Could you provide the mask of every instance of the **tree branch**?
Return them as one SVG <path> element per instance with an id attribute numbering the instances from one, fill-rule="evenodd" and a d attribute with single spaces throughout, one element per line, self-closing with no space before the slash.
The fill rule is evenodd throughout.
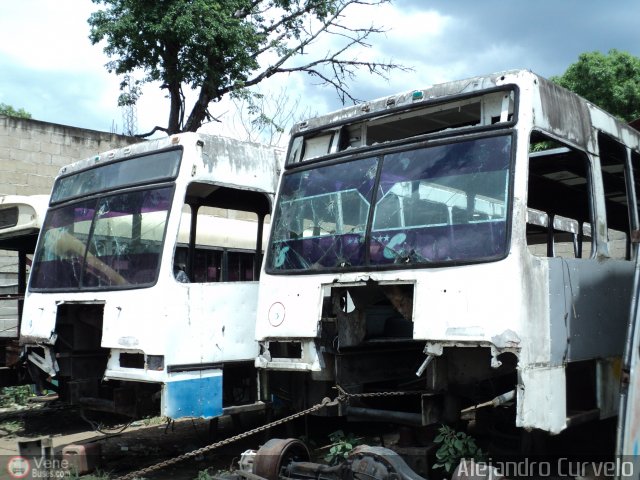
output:
<path id="1" fill-rule="evenodd" d="M 355 45 L 371 47 L 365 40 L 372 34 L 382 33 L 386 31 L 372 25 L 367 28 L 350 28 L 339 24 L 338 20 L 348 6 L 355 4 L 377 5 L 389 1 L 383 0 L 373 3 L 356 0 L 350 1 L 345 3 L 316 29 L 307 31 L 307 36 L 291 48 L 274 63 L 243 83 L 243 87 L 250 87 L 275 74 L 282 73 L 305 72 L 322 80 L 322 83 L 333 86 L 342 102 L 348 99 L 356 103 L 357 99 L 348 92 L 347 85 L 345 80 L 354 78 L 356 69 L 366 67 L 369 72 L 385 78 L 387 73 L 395 68 L 404 71 L 413 70 L 396 63 L 368 62 L 352 59 L 348 61 L 339 57 Z M 301 53 L 323 33 L 342 37 L 349 40 L 344 46 L 332 54 L 327 54 L 323 58 L 293 67 L 283 67 L 288 60 Z M 333 78 L 318 69 L 323 66 L 330 67 L 333 71 Z M 234 90 L 234 86 L 230 85 L 219 92 L 221 96 Z M 284 33 L 275 38 L 279 41 L 285 37 Z M 331 31 L 333 26 L 340 31 Z M 265 47 L 261 53 L 269 49 Z"/>
<path id="2" fill-rule="evenodd" d="M 235 12 L 234 11 L 233 17 L 237 19 L 242 19 L 252 14 L 253 10 L 264 0 L 254 0 L 254 1 L 244 8 L 240 9 Z"/>
<path id="3" fill-rule="evenodd" d="M 163 127 L 157 126 L 155 126 L 151 131 L 147 133 L 134 135 L 134 137 L 139 138 L 145 138 L 152 135 L 153 134 L 157 131 L 162 131 L 168 134 L 170 134 L 168 129 Z"/>
<path id="4" fill-rule="evenodd" d="M 410 70 L 392 62 L 363 61 L 356 58 L 344 58 L 348 50 L 356 46 L 370 47 L 369 36 L 385 31 L 375 26 L 363 27 L 344 25 L 353 6 L 373 7 L 388 3 L 392 0 L 247 0 L 232 3 L 220 0 L 146 2 L 142 0 L 93 0 L 105 5 L 105 9 L 90 16 L 89 22 L 92 28 L 90 38 L 93 43 L 106 39 L 107 45 L 103 50 L 111 57 L 118 57 L 107 64 L 107 68 L 121 75 L 141 69 L 146 75 L 143 82 L 159 80 L 171 100 L 167 129 L 156 128 L 146 136 L 160 129 L 170 134 L 185 131 L 196 131 L 205 121 L 214 119 L 209 109 L 210 105 L 230 93 L 254 86 L 273 75 L 301 71 L 333 87 L 342 101 L 355 99 L 348 91 L 348 84 L 355 76 L 356 69 L 365 67 L 370 72 L 385 78 L 392 69 Z M 320 37 L 330 35 L 339 41 L 336 51 L 305 58 L 319 42 Z M 186 109 L 185 84 L 195 89 L 198 97 L 191 109 Z"/>
<path id="5" fill-rule="evenodd" d="M 309 36 L 301 41 L 280 58 L 272 65 L 268 67 L 251 79 L 244 82 L 243 87 L 249 87 L 257 84 L 276 73 L 278 73 L 280 67 L 287 61 L 298 53 L 303 51 L 305 47 L 309 45 L 314 41 L 330 26 L 339 18 L 346 7 L 351 4 L 351 0 L 338 9 L 329 19 L 324 21 L 321 26 L 315 33 L 310 32 Z M 220 97 L 236 89 L 234 85 L 229 86 L 220 90 L 219 95 Z"/>

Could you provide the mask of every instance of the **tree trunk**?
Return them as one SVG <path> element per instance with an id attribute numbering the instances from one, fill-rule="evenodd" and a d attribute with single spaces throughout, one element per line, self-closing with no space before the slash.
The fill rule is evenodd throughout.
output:
<path id="1" fill-rule="evenodd" d="M 208 106 L 212 99 L 209 94 L 207 86 L 205 85 L 201 87 L 201 88 L 198 100 L 193 107 L 189 116 L 184 126 L 183 131 L 188 132 L 196 132 L 201 127 L 208 115 Z"/>
<path id="2" fill-rule="evenodd" d="M 170 97 L 170 111 L 167 129 L 167 134 L 170 135 L 181 132 L 180 120 L 182 108 L 182 99 L 180 93 L 180 84 L 174 85 L 176 84 L 168 86 Z"/>
<path id="3" fill-rule="evenodd" d="M 179 58 L 178 58 L 180 47 L 176 44 L 168 41 L 165 45 L 163 58 L 166 66 L 166 87 L 169 92 L 170 102 L 170 110 L 167 128 L 167 134 L 170 135 L 181 132 L 182 113 L 184 108 L 181 92 L 181 80 L 178 71 Z"/>

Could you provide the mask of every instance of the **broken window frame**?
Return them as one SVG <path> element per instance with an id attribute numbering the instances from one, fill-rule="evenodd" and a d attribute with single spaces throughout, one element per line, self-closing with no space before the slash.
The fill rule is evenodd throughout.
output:
<path id="1" fill-rule="evenodd" d="M 631 240 L 633 230 L 638 230 L 637 193 L 640 180 L 638 176 L 639 172 L 634 167 L 638 160 L 638 152 L 633 152 L 617 139 L 599 130 L 598 135 L 598 146 L 601 174 L 603 185 L 607 231 L 608 252 L 611 258 L 630 260 L 635 259 L 636 251 Z M 624 241 L 624 250 L 620 251 L 620 241 Z M 635 179 L 635 184 L 632 183 L 631 178 Z"/>
<path id="2" fill-rule="evenodd" d="M 190 253 L 189 240 L 192 223 L 192 207 L 185 204 L 182 214 L 178 241 L 175 246 L 173 265 L 174 265 L 174 278 L 181 283 L 207 283 L 255 281 L 258 277 L 257 272 L 260 267 L 263 245 L 256 245 L 260 218 L 257 213 L 230 209 L 206 208 L 200 207 L 195 212 L 197 217 L 195 239 L 192 257 Z M 232 231 L 218 231 L 214 220 L 227 221 L 240 220 L 244 225 L 225 225 Z M 236 228 L 249 228 L 255 224 L 255 231 L 250 232 L 253 236 L 244 237 L 243 232 L 236 231 Z M 214 225 L 207 224 L 213 219 Z"/>
<path id="3" fill-rule="evenodd" d="M 589 155 L 585 152 L 555 139 L 541 130 L 534 129 L 529 137 L 530 152 L 527 158 L 528 164 L 528 177 L 525 243 L 530 254 L 539 257 L 557 257 L 581 259 L 594 258 L 596 254 L 596 242 L 594 225 L 595 215 L 593 173 L 593 166 Z M 548 182 L 548 188 L 541 188 L 534 186 L 532 163 L 537 160 L 557 169 L 542 175 L 536 174 L 537 182 Z M 571 160 L 571 167 L 584 169 L 579 175 L 564 168 L 560 163 L 562 157 L 574 158 L 583 164 L 579 166 L 575 161 Z M 551 184 L 562 190 L 564 203 L 552 198 L 555 192 L 550 188 Z M 582 213 L 580 218 L 569 212 L 569 208 L 575 208 L 579 202 Z M 536 152 L 531 150 L 533 144 L 539 144 L 544 147 Z M 585 192 L 579 192 L 575 185 L 585 185 Z M 583 251 L 585 246 L 589 246 L 589 252 L 586 257 Z M 548 208 L 537 202 L 549 202 Z M 533 192 L 537 195 L 533 201 Z"/>
<path id="4" fill-rule="evenodd" d="M 38 292 L 116 290 L 148 287 L 154 285 L 157 281 L 166 234 L 166 228 L 176 186 L 172 182 L 149 187 L 130 189 L 117 192 L 108 192 L 83 200 L 62 204 L 51 209 L 47 214 L 34 258 L 29 289 Z M 106 234 L 96 230 L 96 224 L 109 213 L 102 208 L 110 201 L 122 201 L 128 197 L 137 195 L 147 200 L 145 209 L 142 204 L 128 215 L 117 216 L 105 226 Z M 154 220 L 161 222 L 154 225 L 144 225 L 150 214 L 161 212 L 161 217 Z M 154 210 L 148 207 L 157 201 L 158 208 Z M 66 222 L 58 224 L 60 216 L 66 217 Z M 128 230 L 129 236 L 114 235 Z M 146 238 L 155 229 L 155 238 Z M 122 221 L 130 216 L 132 221 Z"/>
<path id="5" fill-rule="evenodd" d="M 77 276 L 77 282 L 66 284 L 63 278 L 55 278 L 63 272 L 52 271 L 53 279 L 46 275 L 31 275 L 29 288 L 34 291 L 84 291 L 139 288 L 153 286 L 157 281 L 166 233 L 166 227 L 172 205 L 176 179 L 178 175 L 183 153 L 183 146 L 175 146 L 160 151 L 132 156 L 80 170 L 57 178 L 52 191 L 50 205 L 35 252 L 32 270 L 36 272 L 42 268 L 45 262 L 55 261 L 56 257 L 62 261 L 63 256 L 71 253 L 72 273 Z M 123 198 L 137 192 L 145 192 L 149 195 L 161 190 L 169 193 L 162 226 L 162 233 L 153 254 L 158 256 L 155 265 L 144 264 L 147 276 L 136 279 L 123 277 L 118 271 L 119 260 L 115 259 L 116 268 L 101 261 L 99 241 L 92 244 L 95 228 L 95 217 L 99 203 L 111 199 Z M 75 227 L 69 228 L 72 224 L 59 230 L 57 239 L 49 231 L 56 215 L 66 209 L 82 208 L 84 204 L 94 206 L 92 217 L 87 225 L 86 238 L 77 237 Z M 146 212 L 140 211 L 132 217 L 130 244 L 142 241 L 142 216 Z M 84 285 L 86 266 L 94 267 L 102 278 L 97 285 Z M 107 231 L 103 244 L 116 243 L 115 236 L 110 243 L 106 238 L 113 234 Z M 55 249 L 62 246 L 71 250 L 56 253 Z M 70 217 L 75 217 L 73 210 Z"/>
<path id="6" fill-rule="evenodd" d="M 513 165 L 515 150 L 515 138 L 511 130 L 497 133 L 454 138 L 448 142 L 418 143 L 364 156 L 344 158 L 342 162 L 337 160 L 285 172 L 281 185 L 279 198 L 274 215 L 274 222 L 267 257 L 266 272 L 276 274 L 294 271 L 298 273 L 317 273 L 318 271 L 405 268 L 437 266 L 449 264 L 464 264 L 500 260 L 508 254 L 510 241 Z M 301 226 L 292 234 L 288 233 L 302 217 L 299 212 L 291 211 L 287 214 L 284 208 L 296 201 L 318 197 L 318 195 L 304 195 L 298 198 L 290 193 L 301 187 L 292 186 L 306 180 L 305 189 L 316 180 L 315 188 L 325 195 L 338 192 L 317 182 L 317 177 L 326 176 L 327 181 L 340 185 L 348 190 L 356 187 L 344 187 L 349 182 L 348 175 L 356 171 L 376 171 L 375 183 L 361 196 L 369 205 L 373 203 L 371 195 L 374 191 L 380 193 L 380 180 L 384 166 L 384 159 L 413 152 L 428 151 L 453 151 L 502 138 L 509 138 L 506 166 L 501 170 L 506 173 L 504 188 L 503 229 L 497 232 L 487 231 L 493 240 L 496 234 L 502 237 L 502 247 L 492 252 L 463 258 L 447 256 L 428 258 L 421 255 L 416 248 L 396 249 L 396 244 L 408 244 L 406 236 L 401 239 L 399 231 L 379 244 L 385 244 L 383 251 L 386 260 L 376 259 L 380 249 L 373 236 L 378 230 L 371 228 L 377 214 L 368 207 L 366 229 L 358 228 L 347 231 L 336 222 L 334 232 L 333 242 L 327 247 L 327 240 L 321 239 L 330 235 L 307 235 L 307 227 Z M 456 227 L 449 221 L 441 227 L 452 231 Z M 366 179 L 363 173 L 362 182 L 354 181 L 354 185 L 365 185 Z M 297 242 L 306 242 L 300 245 L 301 252 L 292 246 Z M 372 165 L 359 167 L 361 162 L 368 162 Z M 393 249 L 387 245 L 395 241 Z M 473 242 L 475 246 L 483 242 Z"/>
<path id="7" fill-rule="evenodd" d="M 401 142 L 409 140 L 416 141 L 423 137 L 435 138 L 474 131 L 512 127 L 516 124 L 519 89 L 514 85 L 506 85 L 486 90 L 480 93 L 453 95 L 444 100 L 440 99 L 430 102 L 407 106 L 395 107 L 395 102 L 388 103 L 386 112 L 375 111 L 362 116 L 354 123 L 336 122 L 292 136 L 286 162 L 287 166 L 310 162 L 345 151 Z M 478 113 L 463 115 L 462 110 L 474 104 L 478 105 Z M 387 134 L 378 134 L 375 141 L 369 130 L 387 128 Z M 458 109 L 458 115 L 448 119 L 435 118 Z M 486 105 L 492 102 L 501 104 L 498 108 L 490 109 Z M 431 127 L 423 127 L 419 132 L 415 127 L 432 122 Z M 306 122 L 300 125 L 301 130 L 306 130 Z M 364 105 L 363 110 L 367 111 L 368 107 Z"/>
<path id="8" fill-rule="evenodd" d="M 178 176 L 183 150 L 182 146 L 178 146 L 149 154 L 134 156 L 92 167 L 58 177 L 55 181 L 51 196 L 51 205 L 104 192 L 146 184 L 158 183 L 173 180 Z"/>

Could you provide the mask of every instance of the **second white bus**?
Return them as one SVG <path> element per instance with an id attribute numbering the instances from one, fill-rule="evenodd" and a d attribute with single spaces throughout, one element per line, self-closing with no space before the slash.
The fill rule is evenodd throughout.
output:
<path id="1" fill-rule="evenodd" d="M 254 362 L 258 347 L 253 337 L 264 224 L 269 217 L 281 162 L 279 150 L 219 137 L 183 134 L 113 150 L 63 168 L 53 187 L 49 209 L 40 235 L 24 305 L 21 339 L 29 362 L 36 367 L 39 386 L 57 389 L 62 400 L 89 408 L 133 416 L 161 414 L 171 418 L 220 416 L 227 407 L 256 406 Z"/>

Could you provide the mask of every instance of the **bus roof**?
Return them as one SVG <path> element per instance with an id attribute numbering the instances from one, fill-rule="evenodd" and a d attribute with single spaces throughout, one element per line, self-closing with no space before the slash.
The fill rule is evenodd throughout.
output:
<path id="1" fill-rule="evenodd" d="M 356 105 L 347 107 L 295 124 L 291 131 L 291 142 L 299 133 L 305 133 L 312 137 L 315 131 L 327 131 L 348 123 L 364 122 L 371 118 L 377 120 L 386 116 L 397 115 L 407 109 L 433 106 L 460 98 L 470 97 L 484 91 L 503 88 L 516 84 L 527 86 L 529 91 L 536 90 L 533 108 L 536 110 L 535 123 L 537 127 L 557 135 L 575 145 L 586 145 L 588 149 L 591 139 L 592 127 L 612 135 L 625 138 L 625 143 L 640 152 L 640 141 L 636 130 L 601 108 L 574 93 L 527 69 L 513 69 L 429 86 L 383 97 Z M 574 105 L 574 109 L 560 108 L 568 103 Z M 574 115 L 576 110 L 580 111 L 581 115 Z"/>
<path id="2" fill-rule="evenodd" d="M 279 176 L 284 160 L 284 151 L 280 148 L 218 136 L 187 132 L 157 139 L 145 140 L 138 143 L 100 153 L 61 168 L 58 175 L 65 176 L 94 167 L 124 159 L 178 146 L 189 146 L 202 148 L 201 164 L 188 167 L 193 181 L 209 181 L 214 178 L 217 185 L 235 186 L 244 189 L 271 193 L 275 193 Z"/>
<path id="3" fill-rule="evenodd" d="M 343 123 L 351 119 L 367 116 L 379 116 L 382 112 L 398 108 L 408 107 L 412 105 L 427 103 L 437 99 L 457 95 L 461 95 L 498 86 L 500 79 L 508 75 L 526 74 L 536 77 L 538 76 L 527 70 L 510 70 L 438 84 L 394 94 L 347 107 L 297 123 L 292 128 L 292 135 L 300 132 L 330 125 Z"/>

